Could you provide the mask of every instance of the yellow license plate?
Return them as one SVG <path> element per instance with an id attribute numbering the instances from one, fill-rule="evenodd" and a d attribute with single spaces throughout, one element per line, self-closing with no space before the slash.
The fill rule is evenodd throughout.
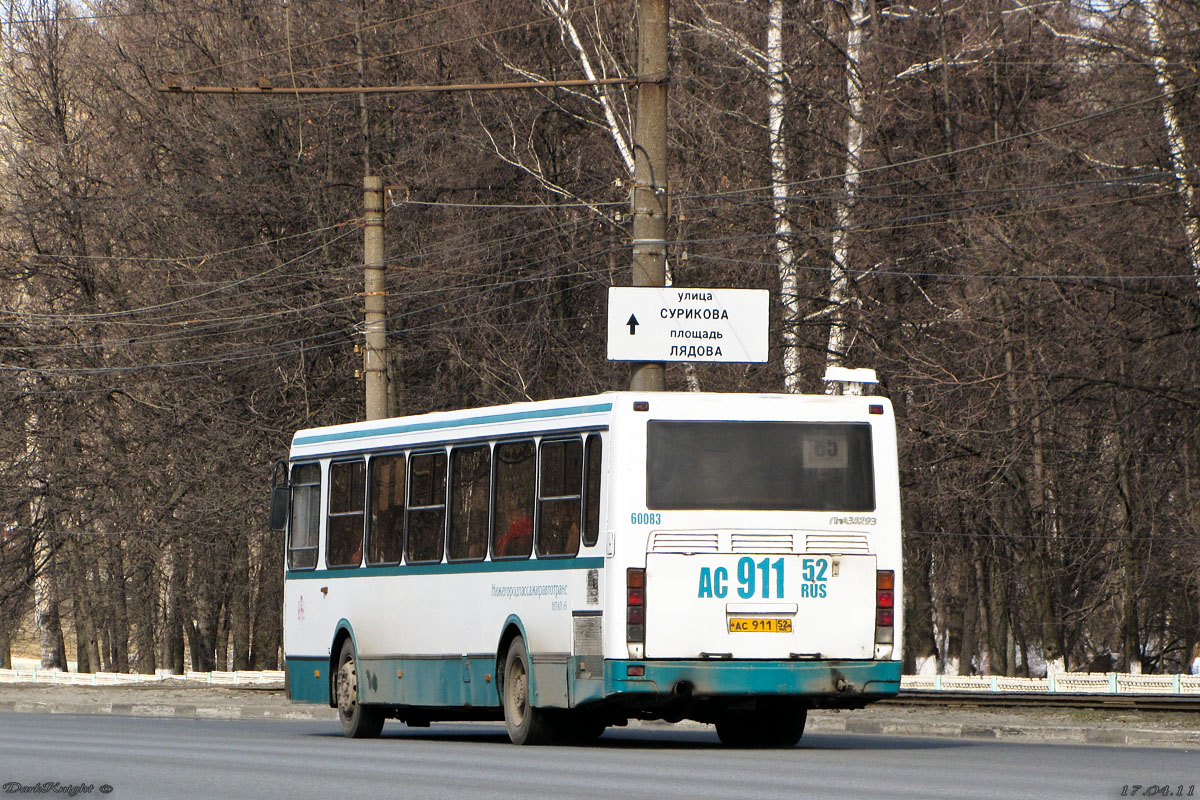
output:
<path id="1" fill-rule="evenodd" d="M 792 633 L 792 620 L 784 618 L 758 618 L 732 617 L 728 619 L 729 632 Z"/>

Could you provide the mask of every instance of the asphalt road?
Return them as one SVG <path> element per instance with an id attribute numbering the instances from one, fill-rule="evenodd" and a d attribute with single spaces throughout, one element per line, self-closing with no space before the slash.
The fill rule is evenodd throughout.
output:
<path id="1" fill-rule="evenodd" d="M 123 798 L 469 798 L 614 798 L 618 799 L 839 797 L 856 798 L 1114 798 L 1132 796 L 1200 796 L 1200 750 L 1148 748 L 843 734 L 807 734 L 796 749 L 779 751 L 730 750 L 721 746 L 710 729 L 635 728 L 611 730 L 592 747 L 521 748 L 509 744 L 501 725 L 449 724 L 414 730 L 391 722 L 380 740 L 352 742 L 325 721 L 236 720 L 0 712 L 0 797 L 73 796 Z"/>

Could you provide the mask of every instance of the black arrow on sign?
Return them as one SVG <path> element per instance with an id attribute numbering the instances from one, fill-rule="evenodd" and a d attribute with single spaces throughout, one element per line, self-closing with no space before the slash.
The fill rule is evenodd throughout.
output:
<path id="1" fill-rule="evenodd" d="M 626 324 L 630 329 L 630 335 L 636 335 L 636 327 L 640 324 L 633 313 L 629 319 Z"/>

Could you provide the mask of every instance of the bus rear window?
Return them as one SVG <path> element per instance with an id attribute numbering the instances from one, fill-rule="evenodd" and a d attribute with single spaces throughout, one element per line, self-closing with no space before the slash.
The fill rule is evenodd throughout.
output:
<path id="1" fill-rule="evenodd" d="M 870 511 L 875 509 L 871 430 L 868 423 L 744 422 L 649 420 L 648 425 L 647 458 L 647 508 L 662 510 L 714 509 L 836 511 Z"/>

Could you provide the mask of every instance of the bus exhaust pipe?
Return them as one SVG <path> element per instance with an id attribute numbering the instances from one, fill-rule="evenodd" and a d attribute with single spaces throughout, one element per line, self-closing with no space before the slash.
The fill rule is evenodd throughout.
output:
<path id="1" fill-rule="evenodd" d="M 695 686 L 689 681 L 680 681 L 672 686 L 668 699 L 661 711 L 661 717 L 665 722 L 675 723 L 684 719 L 691 705 Z"/>

